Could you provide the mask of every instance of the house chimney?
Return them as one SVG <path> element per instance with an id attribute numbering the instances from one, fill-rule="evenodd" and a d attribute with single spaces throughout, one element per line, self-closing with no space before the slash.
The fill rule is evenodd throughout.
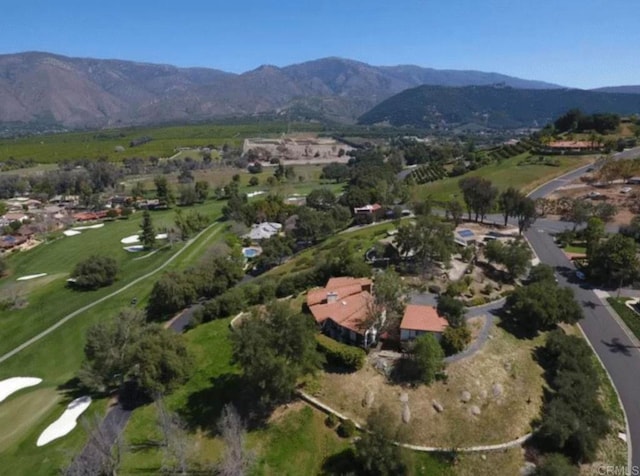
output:
<path id="1" fill-rule="evenodd" d="M 327 303 L 333 303 L 337 301 L 338 294 L 335 292 L 328 292 L 327 295 Z"/>

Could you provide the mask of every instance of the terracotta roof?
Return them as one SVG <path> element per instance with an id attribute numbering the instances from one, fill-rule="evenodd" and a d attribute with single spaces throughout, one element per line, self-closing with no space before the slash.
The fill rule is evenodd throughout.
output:
<path id="1" fill-rule="evenodd" d="M 368 278 L 339 277 L 331 277 L 327 283 L 326 288 L 330 288 L 335 289 L 356 284 L 363 286 L 369 286 L 372 284 L 372 280 Z"/>
<path id="2" fill-rule="evenodd" d="M 367 291 L 359 293 L 331 303 L 319 304 L 310 308 L 311 312 L 318 323 L 323 323 L 330 319 L 341 326 L 361 334 L 366 330 L 362 328 L 362 324 L 367 320 L 369 307 L 372 297 Z"/>
<path id="3" fill-rule="evenodd" d="M 368 318 L 369 303 L 373 300 L 370 292 L 372 281 L 367 278 L 338 277 L 330 279 L 325 287 L 309 291 L 307 295 L 307 304 L 317 323 L 322 324 L 329 319 L 344 327 L 359 333 L 363 332 L 359 326 Z M 335 294 L 335 301 L 327 303 L 327 298 L 330 293 Z"/>
<path id="4" fill-rule="evenodd" d="M 430 332 L 443 332 L 448 325 L 447 320 L 438 315 L 437 310 L 431 306 L 409 304 L 406 307 L 403 319 L 402 318 L 400 329 Z"/>
<path id="5" fill-rule="evenodd" d="M 325 288 L 319 288 L 312 290 L 307 293 L 307 305 L 310 307 L 325 302 L 329 293 L 337 293 L 337 299 L 344 299 L 345 297 L 360 293 L 364 290 L 369 290 L 373 281 L 367 278 L 337 277 L 339 278 L 330 278 Z"/>

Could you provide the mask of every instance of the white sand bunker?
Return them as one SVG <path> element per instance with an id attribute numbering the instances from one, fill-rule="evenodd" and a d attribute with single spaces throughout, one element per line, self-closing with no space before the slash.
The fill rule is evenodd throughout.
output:
<path id="1" fill-rule="evenodd" d="M 25 388 L 37 385 L 43 381 L 39 378 L 29 377 L 14 377 L 0 381 L 0 403 L 4 400 L 9 396 L 14 393 L 24 388 Z"/>
<path id="2" fill-rule="evenodd" d="M 104 222 L 99 224 L 92 225 L 88 226 L 84 226 L 76 227 L 72 228 L 73 231 L 79 231 L 95 229 L 101 228 L 104 226 Z"/>
<path id="3" fill-rule="evenodd" d="M 133 244 L 138 243 L 142 240 L 140 240 L 140 235 L 132 235 L 121 239 L 121 243 L 124 244 Z M 161 240 L 169 238 L 167 233 L 160 233 L 155 236 L 156 241 L 157 240 Z"/>
<path id="4" fill-rule="evenodd" d="M 46 273 L 40 273 L 38 274 L 28 275 L 17 278 L 17 281 L 22 281 L 29 280 L 45 276 L 48 274 Z"/>
<path id="5" fill-rule="evenodd" d="M 81 234 L 81 231 L 72 230 L 71 228 L 71 230 L 67 230 L 63 231 L 63 234 L 66 236 L 75 236 Z"/>
<path id="6" fill-rule="evenodd" d="M 134 235 L 132 235 L 121 239 L 121 243 L 124 244 L 132 244 L 137 243 L 141 240 L 140 239 L 138 234 Z"/>
<path id="7" fill-rule="evenodd" d="M 87 396 L 83 396 L 72 401 L 67 407 L 64 413 L 54 422 L 45 429 L 37 440 L 37 446 L 43 446 L 54 440 L 66 435 L 76 427 L 78 418 L 91 404 L 91 397 Z"/>
<path id="8" fill-rule="evenodd" d="M 125 247 L 123 249 L 129 252 L 140 252 L 144 250 L 144 246 L 142 245 L 135 245 L 131 246 Z"/>

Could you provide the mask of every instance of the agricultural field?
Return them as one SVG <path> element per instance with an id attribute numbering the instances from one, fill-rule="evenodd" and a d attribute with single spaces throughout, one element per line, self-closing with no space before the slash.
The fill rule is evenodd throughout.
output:
<path id="1" fill-rule="evenodd" d="M 107 129 L 99 131 L 63 133 L 59 134 L 41 135 L 12 139 L 0 139 L 0 162 L 11 157 L 18 159 L 32 159 L 39 163 L 57 163 L 62 161 L 87 158 L 94 159 L 105 157 L 116 162 L 128 157 L 169 157 L 174 155 L 180 147 L 198 147 L 211 146 L 220 147 L 225 144 L 241 148 L 244 138 L 257 135 L 281 134 L 289 128 L 298 131 L 318 131 L 322 126 L 305 124 L 290 124 L 275 122 L 257 122 L 252 124 L 210 124 L 179 126 L 113 129 Z M 143 137 L 149 137 L 153 140 L 130 148 L 131 142 Z M 120 152 L 116 152 L 117 147 L 125 148 Z"/>
<path id="2" fill-rule="evenodd" d="M 554 178 L 579 167 L 591 163 L 595 160 L 595 156 L 558 156 L 559 166 L 555 167 L 546 165 L 517 165 L 530 155 L 527 153 L 512 157 L 499 163 L 494 163 L 465 174 L 464 177 L 478 176 L 490 180 L 501 190 L 511 186 L 526 193 L 531 191 L 540 185 Z M 454 199 L 462 201 L 461 194 L 458 184 L 461 177 L 450 177 L 437 181 L 413 187 L 412 195 L 414 200 L 423 200 L 428 198 L 438 202 L 448 201 Z"/>

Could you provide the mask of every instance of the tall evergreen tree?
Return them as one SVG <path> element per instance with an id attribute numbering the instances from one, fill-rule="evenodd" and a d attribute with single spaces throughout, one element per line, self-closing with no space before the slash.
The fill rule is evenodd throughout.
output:
<path id="1" fill-rule="evenodd" d="M 145 210 L 143 213 L 143 220 L 141 225 L 142 231 L 140 239 L 145 249 L 151 249 L 155 246 L 156 237 L 155 239 L 156 234 L 151 218 L 149 211 Z"/>

